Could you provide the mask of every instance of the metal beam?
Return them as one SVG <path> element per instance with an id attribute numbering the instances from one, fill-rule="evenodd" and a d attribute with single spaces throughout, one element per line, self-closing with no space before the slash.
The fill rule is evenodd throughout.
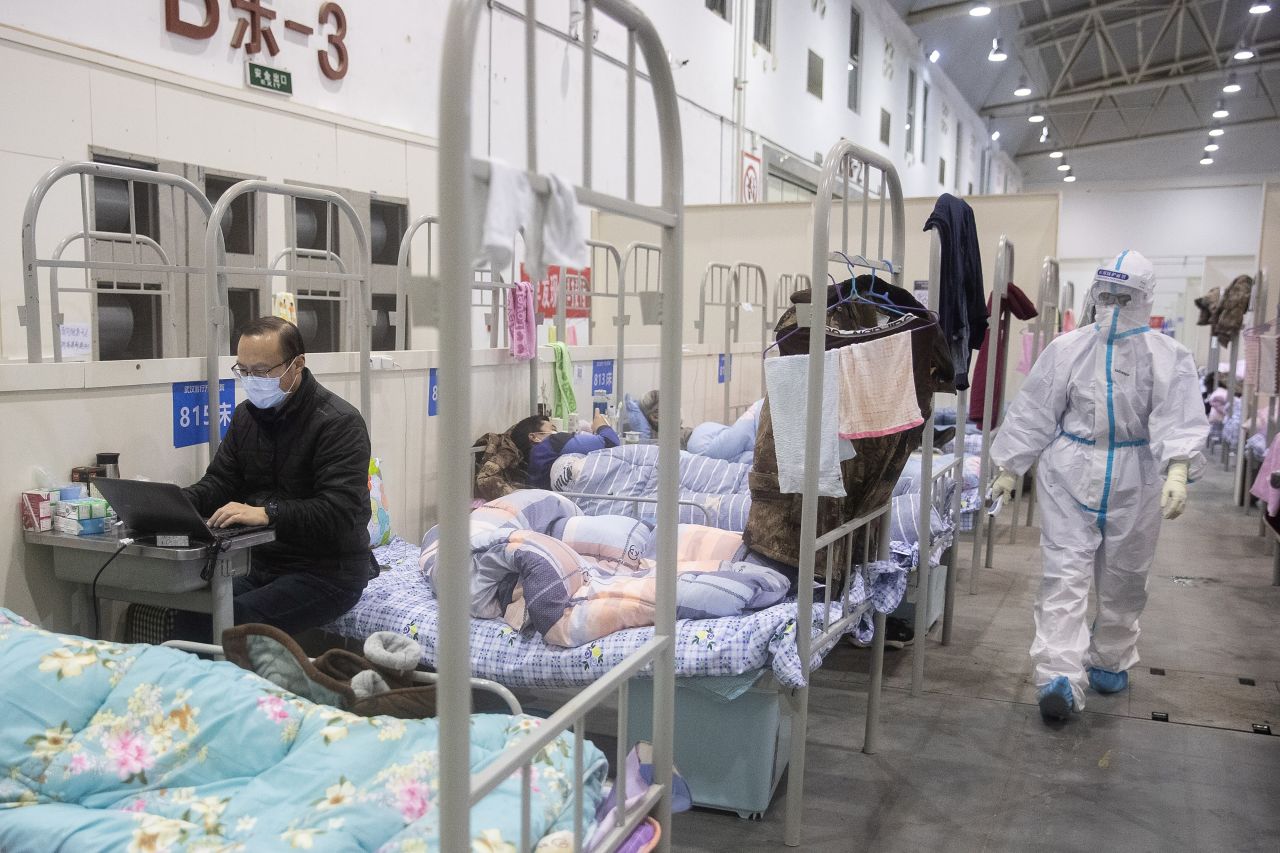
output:
<path id="1" fill-rule="evenodd" d="M 1069 148 L 1070 153 L 1074 154 L 1080 151 L 1094 150 L 1114 146 L 1161 139 L 1167 140 L 1189 136 L 1202 136 L 1206 133 L 1203 125 L 1180 130 L 1141 135 L 1079 145 Z M 1228 131 L 1244 128 L 1267 126 L 1280 123 L 1280 117 L 1270 118 L 1241 122 L 1225 126 Z M 1037 151 L 1014 155 L 1014 159 L 1018 161 L 1046 156 L 1047 151 Z"/>
<path id="2" fill-rule="evenodd" d="M 1130 25 L 1136 25 L 1153 18 L 1168 14 L 1178 6 L 1174 4 L 1168 7 L 1163 6 L 1155 10 L 1146 11 L 1127 17 L 1104 21 L 1108 27 L 1118 28 Z M 1075 36 L 1075 28 L 1071 32 L 1045 35 L 1037 39 L 1027 39 L 1022 42 L 1023 47 L 1038 49 L 1050 47 L 1054 45 L 1071 41 Z M 1051 22 L 1055 24 L 1060 20 L 1055 18 Z M 1021 36 L 1025 28 L 1018 33 Z"/>
<path id="3" fill-rule="evenodd" d="M 1042 110 L 1065 104 L 1088 101 L 1101 95 L 1120 95 L 1161 89 L 1172 85 L 1187 84 L 1224 79 L 1224 71 L 1215 69 L 1155 78 L 1135 83 L 1093 87 L 1093 88 L 1040 99 L 1017 102 L 1006 102 L 982 108 L 979 113 L 985 117 L 996 117 L 1022 114 L 1031 106 Z M 1240 77 L 1271 70 L 1280 69 L 1280 58 L 1260 62 L 1242 63 L 1230 67 Z"/>
<path id="4" fill-rule="evenodd" d="M 1057 78 L 1049 90 L 1050 97 L 1056 95 L 1069 74 L 1071 68 L 1079 57 L 1087 40 L 1090 28 L 1086 25 L 1080 31 L 1076 42 L 1071 51 L 1067 60 L 1060 70 Z"/>
<path id="5" fill-rule="evenodd" d="M 1097 13 L 1105 12 L 1115 8 L 1150 5 L 1163 12 L 1166 7 L 1167 3 L 1138 0 L 1110 0 L 1110 1 L 1088 6 L 1075 11 L 1055 14 L 1050 18 L 1020 27 L 1016 34 L 1023 36 L 1048 28 L 1055 27 Z"/>
<path id="6" fill-rule="evenodd" d="M 968 14 L 969 9 L 976 4 L 975 0 L 959 0 L 959 2 L 951 2 L 908 13 L 906 17 L 906 23 L 912 26 L 936 20 L 959 16 Z M 982 0 L 993 9 L 1006 6 L 1018 5 L 1029 0 Z"/>

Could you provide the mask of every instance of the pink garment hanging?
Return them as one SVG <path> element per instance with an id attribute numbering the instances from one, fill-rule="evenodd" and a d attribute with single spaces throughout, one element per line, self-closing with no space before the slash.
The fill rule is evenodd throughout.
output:
<path id="1" fill-rule="evenodd" d="M 1250 490 L 1251 494 L 1266 504 L 1266 512 L 1269 519 L 1275 517 L 1280 511 L 1280 491 L 1272 487 L 1270 481 L 1271 473 L 1280 467 L 1280 435 L 1278 435 L 1269 448 L 1263 460 L 1256 478 Z"/>
<path id="2" fill-rule="evenodd" d="M 1064 333 L 1074 331 L 1076 327 L 1076 322 L 1074 314 L 1072 310 L 1068 309 L 1063 313 L 1062 324 L 1062 332 Z"/>
<path id="3" fill-rule="evenodd" d="M 536 352 L 536 331 L 534 311 L 534 293 L 532 285 L 526 280 L 515 283 L 508 293 L 507 315 L 511 357 L 521 361 L 527 361 L 533 358 Z"/>
<path id="4" fill-rule="evenodd" d="M 838 436 L 843 439 L 873 438 L 903 432 L 918 426 L 924 422 L 914 390 L 913 354 L 910 335 L 899 333 L 865 342 L 846 345 L 838 350 L 839 379 Z"/>
<path id="5" fill-rule="evenodd" d="M 1034 350 L 1035 342 L 1035 333 L 1025 329 L 1021 334 L 1022 346 L 1021 356 L 1018 364 L 1015 370 L 1024 375 L 1028 375 L 1032 367 L 1035 356 Z"/>

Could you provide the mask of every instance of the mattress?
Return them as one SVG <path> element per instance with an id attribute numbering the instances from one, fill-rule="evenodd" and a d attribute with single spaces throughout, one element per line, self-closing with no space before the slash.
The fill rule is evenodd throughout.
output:
<path id="1" fill-rule="evenodd" d="M 509 687 L 559 688 L 588 685 L 653 638 L 653 627 L 626 629 L 574 649 L 549 645 L 538 636 L 517 631 L 502 620 L 471 619 L 470 633 L 472 676 L 492 679 Z M 769 608 L 734 617 L 677 621 L 675 658 L 677 677 L 725 676 L 769 669 L 784 687 L 803 687 L 804 678 L 795 640 L 797 605 L 793 599 Z M 400 538 L 374 551 L 379 564 L 390 568 L 369 584 L 357 606 L 327 627 L 328 631 L 359 641 L 378 631 L 394 631 L 414 638 L 422 648 L 421 664 L 435 668 L 438 603 L 417 568 L 418 547 Z M 892 562 L 878 562 L 859 568 L 845 602 L 832 605 L 831 621 L 841 618 L 846 609 L 860 614 L 849 633 L 865 642 L 871 639 L 873 610 L 889 614 L 897 607 L 907 587 L 907 570 Z M 811 665 L 817 668 L 834 645 L 834 640 L 812 647 Z M 821 605 L 814 606 L 814 635 L 828 623 Z"/>

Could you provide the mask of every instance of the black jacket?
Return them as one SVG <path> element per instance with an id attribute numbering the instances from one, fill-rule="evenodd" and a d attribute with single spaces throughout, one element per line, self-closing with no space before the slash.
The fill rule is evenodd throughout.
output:
<path id="1" fill-rule="evenodd" d="M 254 549 L 255 568 L 270 572 L 308 571 L 362 584 L 369 578 L 370 550 L 367 528 L 370 517 L 368 478 L 370 442 L 364 420 L 357 409 L 319 384 L 306 368 L 299 387 L 279 409 L 260 409 L 245 401 L 235 408 L 228 431 L 204 477 L 184 491 L 205 517 L 232 500 L 263 507 L 270 498 L 278 501 L 275 542 Z"/>
<path id="2" fill-rule="evenodd" d="M 929 307 L 937 309 L 940 325 L 951 349 L 957 390 L 969 388 L 969 365 L 971 352 L 980 348 L 985 338 L 989 314 L 986 306 L 980 252 L 973 209 L 961 199 L 944 192 L 938 199 L 924 227 L 925 231 L 937 228 L 941 239 L 941 259 L 939 305 Z"/>

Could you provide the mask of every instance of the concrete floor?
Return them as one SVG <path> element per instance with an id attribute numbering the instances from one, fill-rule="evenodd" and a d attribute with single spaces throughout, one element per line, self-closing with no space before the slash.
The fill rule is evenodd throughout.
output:
<path id="1" fill-rule="evenodd" d="M 803 850 L 810 851 L 1040 851 L 1280 851 L 1280 738 L 1251 733 L 1252 723 L 1267 723 L 1280 735 L 1280 587 L 1273 586 L 1268 539 L 1259 538 L 1257 512 L 1247 516 L 1230 501 L 1230 477 L 1218 464 L 1192 488 L 1190 509 L 1182 519 L 1164 524 L 1142 624 L 1141 663 L 1131 671 L 1131 690 L 1108 698 L 1089 693 L 1087 710 L 1065 726 L 1050 729 L 1038 717 L 1028 655 L 1040 562 L 1038 529 L 1019 528 L 1017 544 L 1008 544 L 1008 517 L 1002 517 L 993 569 L 980 571 L 977 595 L 969 596 L 967 568 L 960 571 L 953 642 L 942 648 L 936 628 L 925 644 L 927 676 L 923 696 L 910 697 L 911 650 L 887 652 L 880 753 L 870 756 L 861 752 L 869 653 L 845 645 L 834 653 L 815 677 L 811 700 Z M 782 788 L 762 822 L 702 809 L 675 816 L 673 842 L 678 850 L 735 851 L 782 849 Z M 960 560 L 967 567 L 972 541 L 964 540 Z M 1152 712 L 1166 712 L 1170 722 L 1153 721 Z"/>

